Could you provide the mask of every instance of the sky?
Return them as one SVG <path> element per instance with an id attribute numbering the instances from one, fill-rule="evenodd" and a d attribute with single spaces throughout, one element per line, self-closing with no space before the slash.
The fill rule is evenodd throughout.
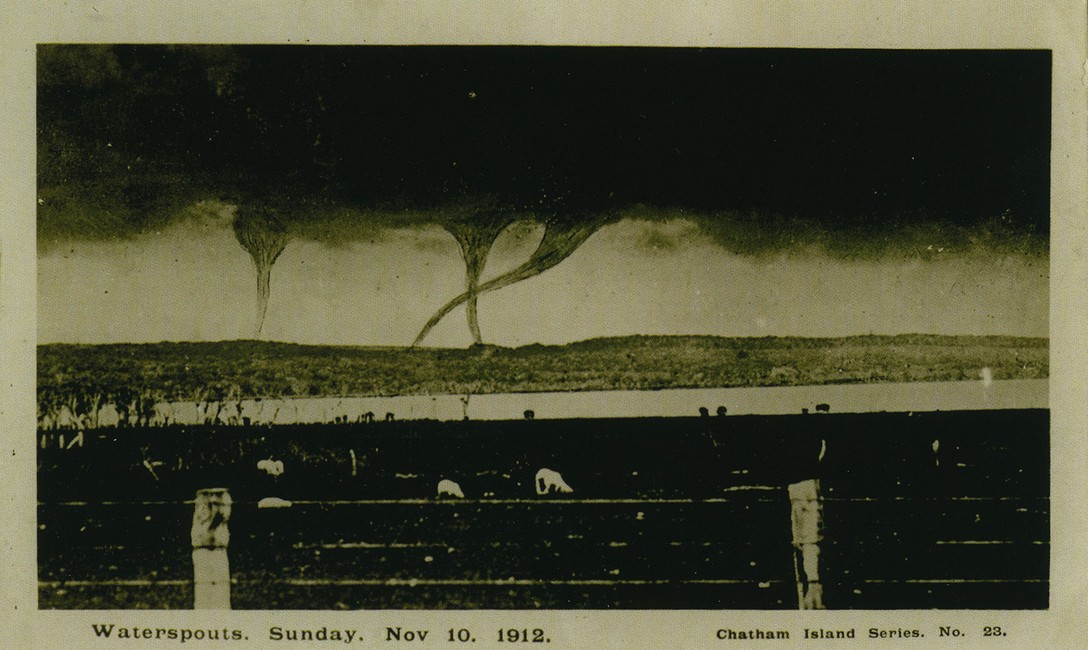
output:
<path id="1" fill-rule="evenodd" d="M 239 211 L 273 215 L 291 237 L 273 266 L 263 338 L 310 343 L 408 345 L 431 314 L 466 287 L 466 271 L 450 222 L 501 223 L 481 279 L 493 278 L 529 259 L 544 235 L 588 223 L 590 237 L 521 281 L 478 298 L 484 340 L 501 345 L 556 343 L 622 334 L 832 335 L 908 333 L 1047 335 L 1050 54 L 1037 51 L 704 50 L 679 48 L 39 46 L 38 330 L 40 343 L 234 339 L 254 336 L 256 268 L 231 228 Z M 427 345 L 468 345 L 463 306 L 436 326 Z"/>

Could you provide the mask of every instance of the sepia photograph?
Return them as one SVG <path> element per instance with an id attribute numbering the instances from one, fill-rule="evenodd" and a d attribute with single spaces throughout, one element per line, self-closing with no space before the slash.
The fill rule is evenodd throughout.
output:
<path id="1" fill-rule="evenodd" d="M 1050 52 L 597 47 L 40 44 L 37 48 L 37 545 L 40 609 L 1046 609 L 1050 566 L 1049 312 Z"/>
<path id="2" fill-rule="evenodd" d="M 0 628 L 11 647 L 376 647 L 723 648 L 751 642 L 769 647 L 1077 648 L 1088 633 L 1088 512 L 1081 492 L 1088 466 L 1088 294 L 1088 7 L 1083 0 L 787 0 L 524 2 L 229 0 L 167 4 L 130 0 L 16 1 L 0 21 L 0 190 L 7 209 L 0 211 Z"/>

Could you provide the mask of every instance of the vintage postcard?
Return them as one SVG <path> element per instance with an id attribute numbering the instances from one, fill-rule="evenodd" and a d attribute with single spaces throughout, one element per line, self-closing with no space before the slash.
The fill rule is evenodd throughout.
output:
<path id="1" fill-rule="evenodd" d="M 20 647 L 175 645 L 254 647 L 391 646 L 724 647 L 746 642 L 904 647 L 1074 647 L 1084 632 L 1083 510 L 1072 477 L 1084 471 L 1081 295 L 1085 196 L 1084 3 L 936 5 L 796 3 L 791 12 L 745 1 L 697 11 L 671 3 L 577 6 L 484 5 L 466 16 L 440 3 L 410 10 L 359 3 L 270 7 L 199 4 L 183 10 L 105 2 L 27 13 L 10 77 L 21 139 L 4 165 L 16 190 L 4 232 L 4 319 L 11 324 L 4 425 L 12 446 L 6 616 Z"/>

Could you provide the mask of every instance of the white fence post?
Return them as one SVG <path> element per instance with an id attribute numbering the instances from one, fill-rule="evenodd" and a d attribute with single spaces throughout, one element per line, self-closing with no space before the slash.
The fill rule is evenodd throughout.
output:
<path id="1" fill-rule="evenodd" d="M 788 493 L 791 505 L 791 517 L 795 574 L 797 585 L 799 609 L 824 609 L 822 584 L 820 579 L 819 568 L 820 543 L 822 539 L 822 504 L 820 498 L 820 484 L 818 479 L 809 479 L 788 485 Z"/>
<path id="2" fill-rule="evenodd" d="M 194 573 L 194 609 L 230 609 L 230 574 L 227 550 L 229 539 L 228 523 L 230 518 L 232 500 L 226 488 L 211 488 L 197 490 L 191 532 Z"/>

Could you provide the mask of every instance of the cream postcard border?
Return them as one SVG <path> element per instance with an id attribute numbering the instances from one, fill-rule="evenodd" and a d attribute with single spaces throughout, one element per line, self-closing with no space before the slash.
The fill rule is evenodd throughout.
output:
<path id="1" fill-rule="evenodd" d="M 849 641 L 850 647 L 1086 647 L 1088 639 L 1088 492 L 1084 489 L 1088 460 L 1088 304 L 1085 293 L 1088 282 L 1088 11 L 1085 0 L 893 0 L 563 1 L 391 2 L 376 0 L 216 0 L 181 2 L 146 0 L 8 1 L 0 14 L 0 198 L 0 415 L 0 645 L 15 648 L 108 647 L 119 643 L 95 638 L 89 627 L 95 621 L 146 627 L 226 627 L 245 629 L 250 641 L 225 643 L 231 647 L 269 647 L 267 627 L 350 627 L 364 631 L 363 648 L 390 645 L 378 637 L 387 625 L 433 630 L 427 645 L 443 647 L 447 628 L 545 627 L 553 641 L 548 648 L 614 647 L 635 648 L 703 648 L 734 644 L 714 638 L 717 628 L 777 627 L 798 630 L 805 626 L 916 627 L 934 631 L 921 641 Z M 1036 612 L 940 611 L 813 612 L 679 611 L 410 611 L 349 612 L 239 611 L 212 614 L 189 611 L 60 612 L 36 610 L 35 403 L 35 44 L 45 42 L 98 42 L 342 44 L 556 44 L 739 47 L 1046 49 L 1053 50 L 1051 215 L 1050 390 L 1052 433 L 1052 537 L 1050 610 Z M 937 625 L 956 625 L 970 634 L 962 639 L 935 639 Z M 1010 635 L 999 639 L 981 638 L 983 625 L 1001 625 Z M 145 641 L 147 646 L 164 647 L 177 642 Z M 795 636 L 790 645 L 809 645 Z M 484 638 L 474 648 L 492 647 Z"/>

